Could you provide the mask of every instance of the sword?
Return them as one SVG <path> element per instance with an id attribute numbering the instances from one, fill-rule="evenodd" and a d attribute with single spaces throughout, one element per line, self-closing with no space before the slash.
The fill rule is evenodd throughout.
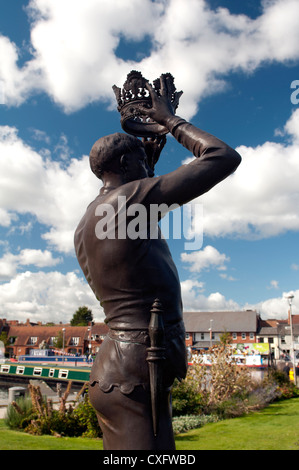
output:
<path id="1" fill-rule="evenodd" d="M 162 361 L 165 360 L 164 354 L 165 350 L 164 345 L 164 331 L 162 314 L 163 314 L 162 306 L 159 299 L 155 299 L 151 311 L 151 316 L 149 326 L 150 346 L 147 350 L 148 354 L 146 359 L 149 365 L 150 387 L 151 399 L 152 415 L 154 435 L 157 437 L 159 420 L 160 400 L 162 380 Z"/>

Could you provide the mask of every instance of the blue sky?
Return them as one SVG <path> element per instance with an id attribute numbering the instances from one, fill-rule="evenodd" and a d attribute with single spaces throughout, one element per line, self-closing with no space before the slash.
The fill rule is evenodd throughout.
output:
<path id="1" fill-rule="evenodd" d="M 78 306 L 87 304 L 93 311 L 95 319 L 103 320 L 103 313 L 83 277 L 74 255 L 72 238 L 75 227 L 89 202 L 97 195 L 100 183 L 89 170 L 88 155 L 92 144 L 101 136 L 122 130 L 111 85 L 121 86 L 131 69 L 139 69 L 150 82 L 165 72 L 173 73 L 177 88 L 184 91 L 177 113 L 197 126 L 217 136 L 239 151 L 243 159 L 236 173 L 197 201 L 203 205 L 203 245 L 200 250 L 185 252 L 183 240 L 168 240 L 180 275 L 185 310 L 221 310 L 255 308 L 266 318 L 284 318 L 287 314 L 286 293 L 295 293 L 293 313 L 299 313 L 299 262 L 298 241 L 299 219 L 299 108 L 292 82 L 299 79 L 299 2 L 295 0 L 252 1 L 214 0 L 132 0 L 128 2 L 107 0 L 1 0 L 0 35 L 0 180 L 0 318 L 39 321 L 69 321 Z M 158 175 L 176 168 L 191 155 L 169 135 L 167 143 L 156 169 Z"/>

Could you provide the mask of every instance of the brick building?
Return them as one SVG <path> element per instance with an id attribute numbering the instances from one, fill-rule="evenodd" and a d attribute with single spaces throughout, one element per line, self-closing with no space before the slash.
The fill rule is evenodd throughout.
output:
<path id="1" fill-rule="evenodd" d="M 72 326 L 68 324 L 48 325 L 43 325 L 41 322 L 37 324 L 32 323 L 28 320 L 23 324 L 16 321 L 7 321 L 4 319 L 0 321 L 0 334 L 3 330 L 7 335 L 9 344 L 6 349 L 9 357 L 16 357 L 26 354 L 30 354 L 31 349 L 55 348 L 55 340 L 60 336 L 63 341 L 65 353 L 80 355 L 90 353 L 95 354 L 98 350 L 109 328 L 103 323 L 96 323 L 90 326 Z"/>
<path id="2" fill-rule="evenodd" d="M 231 334 L 232 344 L 249 345 L 257 342 L 256 336 L 260 318 L 258 312 L 251 310 L 244 311 L 229 311 L 207 312 L 184 312 L 183 316 L 186 330 L 186 342 L 187 346 L 197 349 L 206 349 L 220 341 L 220 337 L 225 333 Z"/>

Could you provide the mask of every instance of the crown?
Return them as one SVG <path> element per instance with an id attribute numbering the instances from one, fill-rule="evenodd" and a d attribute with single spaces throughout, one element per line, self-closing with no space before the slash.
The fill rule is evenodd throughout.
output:
<path id="1" fill-rule="evenodd" d="M 118 106 L 118 110 L 121 116 L 121 125 L 124 131 L 135 136 L 144 137 L 150 137 L 161 136 L 169 132 L 166 127 L 159 124 L 145 114 L 140 112 L 140 107 L 149 108 L 153 105 L 150 94 L 146 86 L 147 80 L 142 76 L 141 72 L 133 70 L 128 75 L 122 89 L 115 85 L 112 87 L 115 94 Z M 169 73 L 160 75 L 167 80 L 168 91 L 174 112 L 176 111 L 181 94 L 176 93 L 173 76 Z M 153 89 L 159 96 L 161 86 L 160 81 L 160 77 L 153 82 Z"/>

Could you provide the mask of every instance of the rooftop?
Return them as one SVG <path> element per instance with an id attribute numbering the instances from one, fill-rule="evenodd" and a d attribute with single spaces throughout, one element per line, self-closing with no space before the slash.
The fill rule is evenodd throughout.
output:
<path id="1" fill-rule="evenodd" d="M 251 310 L 244 311 L 239 311 L 197 312 L 184 312 L 183 316 L 185 325 L 186 332 L 190 333 L 197 332 L 208 332 L 211 327 L 213 331 L 222 332 L 228 331 L 233 332 L 247 332 L 256 331 L 257 327 L 258 312 Z"/>

